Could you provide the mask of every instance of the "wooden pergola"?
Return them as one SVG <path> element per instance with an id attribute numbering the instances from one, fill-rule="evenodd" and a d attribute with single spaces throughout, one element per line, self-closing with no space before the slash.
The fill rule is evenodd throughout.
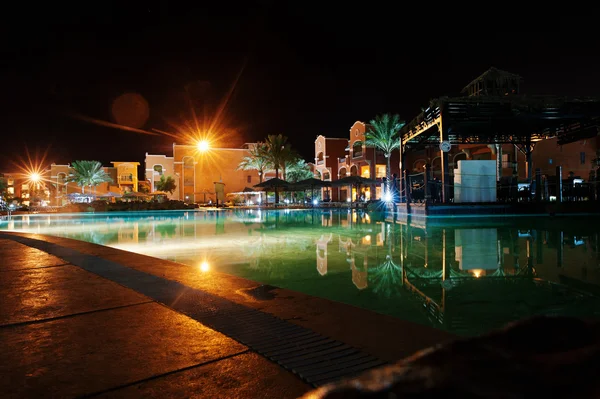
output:
<path id="1" fill-rule="evenodd" d="M 481 82 L 478 78 L 463 90 L 472 93 L 480 93 L 462 97 L 441 97 L 431 101 L 428 107 L 400 131 L 400 144 L 401 157 L 400 168 L 401 176 L 405 176 L 404 164 L 406 152 L 411 149 L 419 149 L 429 146 L 440 146 L 443 141 L 452 145 L 465 144 L 514 144 L 526 157 L 528 179 L 532 179 L 532 167 L 531 154 L 536 142 L 550 138 L 557 138 L 558 144 L 566 144 L 598 135 L 600 123 L 600 98 L 571 98 L 555 96 L 529 96 L 513 94 L 514 90 L 499 95 L 506 86 L 499 84 L 490 86 L 497 89 L 484 91 L 493 95 L 480 95 L 483 91 L 469 88 L 473 85 L 480 86 Z M 442 181 L 442 202 L 449 202 L 449 183 L 448 153 L 440 150 Z M 516 79 L 514 74 L 507 78 Z M 405 180 L 401 185 L 406 186 Z"/>

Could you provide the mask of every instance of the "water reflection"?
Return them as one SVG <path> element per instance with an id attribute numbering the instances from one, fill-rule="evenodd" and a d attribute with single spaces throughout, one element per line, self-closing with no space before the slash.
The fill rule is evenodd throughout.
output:
<path id="1" fill-rule="evenodd" d="M 348 303 L 465 335 L 477 334 L 519 318 L 537 314 L 560 314 L 589 317 L 598 315 L 600 290 L 599 228 L 593 220 L 580 225 L 571 219 L 507 219 L 428 224 L 423 222 L 388 223 L 382 220 L 380 215 L 346 210 L 276 211 L 249 210 L 233 212 L 187 212 L 58 216 L 25 216 L 0 225 L 0 229 L 27 231 L 74 238 L 177 261 L 195 267 L 201 272 L 215 270 Z"/>

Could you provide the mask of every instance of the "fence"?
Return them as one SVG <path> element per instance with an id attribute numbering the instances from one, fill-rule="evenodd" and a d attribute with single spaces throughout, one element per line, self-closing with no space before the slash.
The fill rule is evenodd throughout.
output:
<path id="1" fill-rule="evenodd" d="M 600 182 L 596 180 L 586 182 L 581 179 L 573 178 L 558 180 L 556 176 L 536 175 L 536 178 L 529 182 L 518 181 L 515 177 L 502 177 L 496 185 L 497 202 L 503 203 L 510 202 L 569 201 L 581 201 L 600 200 Z M 437 203 L 442 202 L 442 181 L 432 177 L 426 178 L 425 172 L 412 174 L 406 174 L 405 178 L 396 180 L 397 187 L 402 187 L 399 196 L 400 202 Z M 451 181 L 447 183 L 449 197 L 447 202 L 453 202 L 454 196 L 454 184 L 451 176 Z M 487 189 L 490 187 L 473 187 L 476 188 Z"/>

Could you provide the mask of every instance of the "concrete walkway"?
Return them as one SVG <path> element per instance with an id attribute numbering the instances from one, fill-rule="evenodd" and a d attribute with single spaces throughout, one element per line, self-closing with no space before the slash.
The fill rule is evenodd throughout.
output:
<path id="1" fill-rule="evenodd" d="M 173 309 L 185 302 L 183 292 L 204 292 L 209 298 L 220 298 L 214 312 L 228 302 L 244 310 L 246 315 L 259 312 L 295 325 L 297 330 L 310 329 L 310 333 L 293 333 L 305 337 L 319 333 L 364 350 L 386 361 L 396 360 L 424 347 L 452 339 L 448 334 L 345 305 L 276 288 L 264 298 L 256 294 L 257 283 L 218 273 L 200 275 L 187 266 L 91 244 L 59 238 L 25 234 L 0 233 L 0 354 L 0 397 L 90 397 L 239 397 L 284 398 L 300 396 L 311 388 L 294 375 L 239 342 L 219 332 L 227 329 L 212 328 Z M 156 291 L 149 292 L 139 276 L 151 276 L 154 283 L 167 281 L 169 290 L 181 293 L 175 300 L 156 302 Z M 125 287 L 133 284 L 141 288 L 135 290 Z"/>

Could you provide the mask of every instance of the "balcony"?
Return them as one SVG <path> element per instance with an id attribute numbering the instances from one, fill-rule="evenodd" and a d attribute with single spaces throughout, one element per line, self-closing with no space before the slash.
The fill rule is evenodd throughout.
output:
<path id="1" fill-rule="evenodd" d="M 341 164 L 345 164 L 346 162 L 346 157 L 341 157 L 343 158 L 338 158 L 338 163 Z"/>
<path id="2" fill-rule="evenodd" d="M 325 161 L 324 159 L 319 159 L 321 160 L 317 160 L 317 165 L 324 165 Z"/>
<path id="3" fill-rule="evenodd" d="M 118 179 L 119 183 L 126 184 L 131 183 L 129 184 L 133 184 L 137 179 L 131 175 L 122 175 L 118 177 Z"/>
<path id="4" fill-rule="evenodd" d="M 359 158 L 363 156 L 363 151 L 361 150 L 359 151 L 354 151 L 353 154 L 353 158 Z"/>

